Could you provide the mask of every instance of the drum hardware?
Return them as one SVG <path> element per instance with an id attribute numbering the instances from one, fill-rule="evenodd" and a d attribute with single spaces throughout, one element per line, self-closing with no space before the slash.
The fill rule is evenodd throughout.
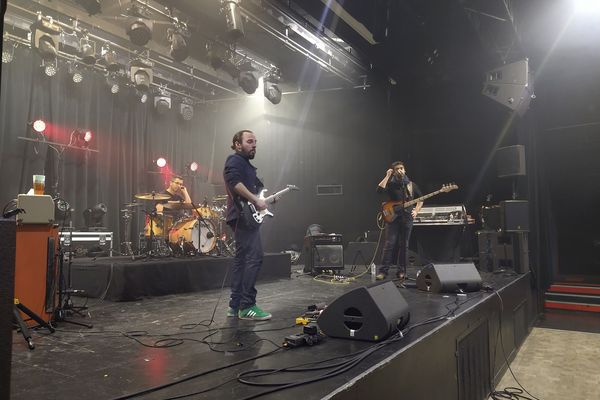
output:
<path id="1" fill-rule="evenodd" d="M 122 218 L 124 225 L 124 237 L 127 241 L 121 242 L 121 248 L 126 250 L 121 254 L 125 256 L 130 256 L 135 259 L 132 248 L 130 225 L 134 211 L 136 211 L 132 208 L 138 205 L 134 202 L 135 206 L 130 206 L 127 204 L 125 204 L 125 209 L 119 210 L 123 213 Z"/>
<path id="2" fill-rule="evenodd" d="M 149 211 L 145 209 L 143 210 L 146 215 L 149 219 L 149 233 L 147 241 L 147 245 L 143 256 L 149 257 L 160 256 L 169 256 L 168 250 L 169 252 L 168 246 L 165 250 L 159 245 L 155 252 L 154 247 L 154 238 L 155 234 L 154 229 L 154 221 L 158 214 L 155 208 L 158 201 L 168 200 L 171 197 L 165 194 L 158 193 L 154 192 L 148 193 L 141 193 L 133 195 L 138 199 L 152 201 L 154 202 L 153 211 L 149 212 Z M 163 222 L 163 224 L 163 230 L 165 227 Z"/>

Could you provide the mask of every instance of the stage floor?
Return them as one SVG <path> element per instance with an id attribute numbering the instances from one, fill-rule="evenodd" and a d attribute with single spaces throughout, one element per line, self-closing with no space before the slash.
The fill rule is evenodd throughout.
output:
<path id="1" fill-rule="evenodd" d="M 372 283 L 368 275 L 348 285 L 316 282 L 311 275 L 303 275 L 295 265 L 291 278 L 258 284 L 258 304 L 273 314 L 272 321 L 252 322 L 225 317 L 229 289 L 170 295 L 129 302 L 112 302 L 74 297 L 76 305 L 87 305 L 90 318 L 72 320 L 93 323 L 92 330 L 61 322 L 53 335 L 41 329 L 34 333 L 35 350 L 29 351 L 22 337 L 15 330 L 13 337 L 11 392 L 13 399 L 52 398 L 83 398 L 87 400 L 116 398 L 159 385 L 186 380 L 162 390 L 141 396 L 146 399 L 165 399 L 189 393 L 207 392 L 189 397 L 208 399 L 237 399 L 248 398 L 274 388 L 249 386 L 236 381 L 237 373 L 259 368 L 282 368 L 346 355 L 369 348 L 374 343 L 328 338 L 313 346 L 278 350 L 285 336 L 302 332 L 302 328 L 295 325 L 295 319 L 310 305 L 323 302 L 329 303 L 352 288 Z M 356 398 L 458 399 L 456 367 L 456 338 L 485 323 L 491 347 L 497 346 L 497 318 L 501 313 L 504 346 L 509 357 L 525 338 L 532 315 L 524 315 L 525 328 L 513 322 L 519 320 L 519 307 L 530 298 L 530 275 L 502 275 L 482 274 L 483 280 L 491 289 L 462 296 L 426 293 L 413 288 L 398 288 L 410 307 L 412 325 L 440 315 L 448 315 L 442 321 L 417 327 L 403 338 L 377 350 L 352 368 L 334 377 L 269 394 L 261 398 L 284 399 Z M 324 373 L 315 370 L 311 373 L 297 372 L 278 378 L 278 382 L 296 380 Z M 495 377 L 504 362 L 499 354 L 490 364 Z M 415 271 L 409 269 L 409 276 L 415 276 Z"/>

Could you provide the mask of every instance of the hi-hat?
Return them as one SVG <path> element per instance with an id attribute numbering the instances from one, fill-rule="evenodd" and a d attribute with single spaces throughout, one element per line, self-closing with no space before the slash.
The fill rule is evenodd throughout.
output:
<path id="1" fill-rule="evenodd" d="M 153 193 L 143 193 L 135 194 L 134 197 L 135 197 L 142 200 L 152 200 L 157 201 L 166 200 L 170 199 L 170 196 L 165 194 L 151 192 Z"/>
<path id="2" fill-rule="evenodd" d="M 137 207 L 143 205 L 140 203 L 125 203 L 123 206 L 127 208 L 133 207 Z"/>

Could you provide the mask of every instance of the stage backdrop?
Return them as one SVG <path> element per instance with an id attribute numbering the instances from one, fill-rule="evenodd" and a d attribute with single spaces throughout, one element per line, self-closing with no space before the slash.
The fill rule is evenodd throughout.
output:
<path id="1" fill-rule="evenodd" d="M 152 97 L 143 105 L 134 90 L 126 89 L 115 95 L 111 94 L 104 77 L 97 72 L 85 71 L 83 83 L 75 84 L 71 81 L 66 63 L 59 62 L 59 72 L 52 78 L 44 76 L 39 56 L 27 49 L 17 49 L 14 61 L 3 66 L 0 105 L 0 180 L 2 205 L 30 188 L 33 174 L 46 174 L 46 192 L 53 195 L 58 193 L 74 207 L 73 222 L 76 227 L 83 226 L 82 210 L 102 201 L 108 206 L 108 213 L 104 219 L 105 225 L 116 234 L 115 245 L 124 240 L 120 211 L 137 193 L 163 189 L 168 176 L 153 171 L 151 163 L 161 155 L 168 160 L 168 170 L 183 174 L 194 201 L 201 202 L 223 192 L 222 167 L 235 131 L 246 128 L 256 131 L 259 151 L 254 162 L 266 186 L 272 192 L 292 183 L 303 190 L 288 195 L 272 209 L 278 216 L 263 227 L 265 250 L 277 251 L 300 245 L 307 226 L 312 223 L 324 224 L 326 231 L 343 233 L 346 240 L 352 240 L 363 231 L 376 229 L 375 219 L 379 204 L 375 189 L 392 159 L 406 156 L 409 148 L 393 149 L 390 143 L 395 143 L 406 134 L 403 129 L 392 130 L 390 125 L 401 126 L 402 112 L 389 108 L 384 90 L 346 90 L 285 95 L 280 105 L 272 105 L 260 94 L 231 101 L 209 102 L 195 105 L 193 120 L 184 122 L 178 115 L 178 102 L 174 100 L 174 110 L 159 116 L 154 109 Z M 27 123 L 39 118 L 46 120 L 46 140 L 67 144 L 73 129 L 90 129 L 95 134 L 90 148 L 99 149 L 98 153 L 31 143 L 17 139 L 33 135 Z M 315 187 L 322 184 L 343 185 L 343 195 L 317 196 Z M 201 167 L 197 175 L 188 177 L 184 166 L 191 161 L 198 161 Z M 132 225 L 132 236 L 136 237 L 144 222 L 141 208 Z"/>

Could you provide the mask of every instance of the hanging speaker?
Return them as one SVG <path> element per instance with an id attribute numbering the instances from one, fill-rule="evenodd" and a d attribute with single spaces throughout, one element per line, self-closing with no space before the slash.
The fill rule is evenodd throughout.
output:
<path id="1" fill-rule="evenodd" d="M 482 280 L 480 275 L 473 263 L 439 264 L 432 263 L 424 267 L 419 274 L 416 281 L 418 289 L 425 291 L 436 293 L 445 292 L 467 292 L 480 291 L 482 284 Z"/>
<path id="2" fill-rule="evenodd" d="M 394 332 L 404 327 L 408 321 L 410 316 L 408 304 L 392 281 L 384 281 L 367 287 L 363 286 L 352 290 L 334 300 L 321 314 L 317 322 L 319 327 L 327 336 L 340 338 L 369 341 L 379 341 L 384 339 Z"/>
<path id="3" fill-rule="evenodd" d="M 515 145 L 513 146 L 503 147 L 496 150 L 497 176 L 499 177 L 522 176 L 526 175 L 525 147 L 522 145 Z"/>

